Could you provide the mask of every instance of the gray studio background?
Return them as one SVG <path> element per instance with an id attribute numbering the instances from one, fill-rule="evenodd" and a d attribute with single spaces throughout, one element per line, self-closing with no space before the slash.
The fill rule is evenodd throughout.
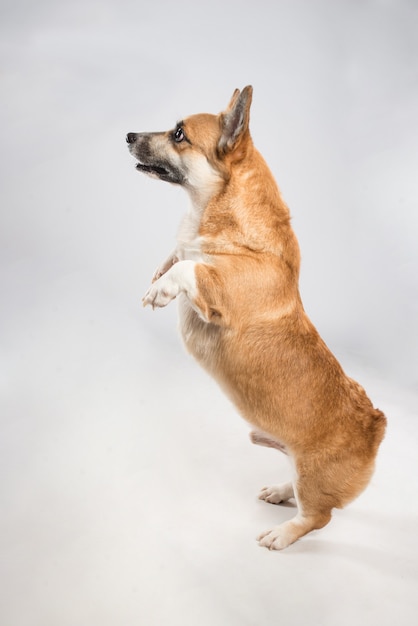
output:
<path id="1" fill-rule="evenodd" d="M 321 616 L 321 624 L 407 624 L 417 608 L 412 588 L 417 578 L 416 508 L 414 493 L 418 343 L 418 214 L 418 3 L 412 0 L 167 1 L 0 1 L 0 148 L 0 371 L 2 582 L 5 596 L 0 615 L 7 626 L 112 624 L 268 624 L 279 609 L 290 624 L 302 623 L 306 615 Z M 369 389 L 374 401 L 389 414 L 391 430 L 374 485 L 354 506 L 324 531 L 282 555 L 270 555 L 256 546 L 255 535 L 294 512 L 262 507 L 255 495 L 265 481 L 275 481 L 284 460 L 247 443 L 246 428 L 216 387 L 185 354 L 176 333 L 176 304 L 160 311 L 143 310 L 140 303 L 155 268 L 173 247 L 176 228 L 188 201 L 182 190 L 139 176 L 123 141 L 127 131 L 164 130 L 189 113 L 222 111 L 236 86 L 254 85 L 251 125 L 254 142 L 267 160 L 290 207 L 302 254 L 301 292 L 307 312 L 345 368 Z M 306 597 L 303 606 L 293 601 L 295 580 Z M 357 588 L 357 579 L 375 580 L 367 590 Z M 339 609 L 346 600 L 351 605 L 343 617 Z M 387 489 L 399 499 L 387 504 Z M 386 605 L 378 604 L 383 584 Z M 364 527 L 363 508 L 370 512 Z"/>

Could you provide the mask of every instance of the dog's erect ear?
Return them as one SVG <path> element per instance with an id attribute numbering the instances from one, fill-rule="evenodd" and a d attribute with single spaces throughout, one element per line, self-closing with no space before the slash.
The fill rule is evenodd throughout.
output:
<path id="1" fill-rule="evenodd" d="M 237 99 L 240 94 L 240 90 L 239 89 L 235 89 L 232 96 L 227 108 L 226 109 L 224 113 L 226 113 L 232 110 L 232 109 L 236 103 Z"/>
<path id="2" fill-rule="evenodd" d="M 222 134 L 218 144 L 220 150 L 226 152 L 232 150 L 244 133 L 248 130 L 249 124 L 249 115 L 252 98 L 252 86 L 247 86 L 240 92 L 237 88 L 234 92 L 230 102 L 226 110 L 221 115 Z"/>

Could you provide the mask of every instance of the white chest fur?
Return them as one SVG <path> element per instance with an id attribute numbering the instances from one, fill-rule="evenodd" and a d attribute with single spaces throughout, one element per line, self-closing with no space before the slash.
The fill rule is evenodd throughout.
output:
<path id="1" fill-rule="evenodd" d="M 201 210 L 197 207 L 192 205 L 182 220 L 177 237 L 177 242 L 176 255 L 179 260 L 193 260 L 199 262 L 203 262 L 203 257 L 201 249 L 202 240 L 199 234 L 199 227 L 201 216 Z"/>

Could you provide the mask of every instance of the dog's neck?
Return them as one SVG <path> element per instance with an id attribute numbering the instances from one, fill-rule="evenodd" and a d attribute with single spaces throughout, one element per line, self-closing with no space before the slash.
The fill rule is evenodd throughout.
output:
<path id="1" fill-rule="evenodd" d="M 223 177 L 210 163 L 205 157 L 201 156 L 194 162 L 193 174 L 189 179 L 185 187 L 191 200 L 193 212 L 199 217 L 201 216 L 206 207 L 212 199 L 220 193 L 225 184 Z"/>
<path id="2" fill-rule="evenodd" d="M 267 252 L 286 257 L 298 258 L 297 242 L 290 225 L 289 211 L 282 199 L 275 180 L 262 156 L 251 143 L 247 147 L 245 158 L 234 162 L 230 163 L 227 171 L 220 173 L 205 159 L 197 170 L 193 179 L 187 188 L 191 201 L 191 205 L 181 224 L 178 234 L 178 249 L 180 258 L 196 258 L 203 253 L 230 253 L 243 248 L 257 252 Z M 284 249 L 288 244 L 293 248 L 293 252 Z"/>

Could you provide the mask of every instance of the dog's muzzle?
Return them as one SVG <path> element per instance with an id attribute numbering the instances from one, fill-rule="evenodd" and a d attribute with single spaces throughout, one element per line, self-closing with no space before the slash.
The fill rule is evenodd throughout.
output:
<path id="1" fill-rule="evenodd" d="M 183 172 L 173 163 L 168 158 L 161 156 L 153 146 L 153 141 L 158 136 L 163 136 L 165 133 L 133 133 L 131 132 L 126 135 L 126 140 L 130 152 L 138 161 L 136 165 L 136 169 L 155 178 L 168 182 L 181 185 L 185 184 L 185 178 Z"/>

